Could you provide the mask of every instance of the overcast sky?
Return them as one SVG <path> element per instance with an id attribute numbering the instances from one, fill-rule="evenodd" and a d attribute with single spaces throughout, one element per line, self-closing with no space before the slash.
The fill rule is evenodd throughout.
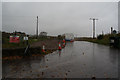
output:
<path id="1" fill-rule="evenodd" d="M 2 27 L 3 31 L 5 31 L 12 32 L 16 30 L 25 32 L 29 34 L 35 34 L 36 26 L 36 16 L 39 16 L 39 32 L 44 31 L 48 32 L 48 35 L 57 35 L 65 33 L 73 33 L 78 36 L 83 37 L 88 37 L 92 36 L 92 21 L 88 19 L 91 18 L 95 18 L 99 19 L 96 22 L 96 35 L 102 33 L 103 30 L 105 34 L 110 32 L 110 27 L 112 27 L 117 30 L 118 30 L 118 3 L 116 2 L 3 2 L 2 7 Z"/>

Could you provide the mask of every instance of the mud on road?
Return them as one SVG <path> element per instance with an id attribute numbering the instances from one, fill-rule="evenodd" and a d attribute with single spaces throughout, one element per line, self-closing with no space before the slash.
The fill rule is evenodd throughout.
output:
<path id="1" fill-rule="evenodd" d="M 45 49 L 58 49 L 58 44 L 60 41 L 62 45 L 62 40 L 55 39 L 51 39 L 49 40 L 45 40 L 36 42 L 30 45 L 32 47 L 42 47 L 44 43 L 45 46 Z"/>

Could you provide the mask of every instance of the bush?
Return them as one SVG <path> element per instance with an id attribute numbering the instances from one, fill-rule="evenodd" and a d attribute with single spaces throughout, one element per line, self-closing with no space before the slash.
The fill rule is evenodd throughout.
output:
<path id="1" fill-rule="evenodd" d="M 58 39 L 62 39 L 62 36 L 60 35 L 58 35 Z"/>
<path id="2" fill-rule="evenodd" d="M 98 35 L 97 38 L 98 39 L 100 40 L 103 39 L 104 36 L 102 35 Z"/>

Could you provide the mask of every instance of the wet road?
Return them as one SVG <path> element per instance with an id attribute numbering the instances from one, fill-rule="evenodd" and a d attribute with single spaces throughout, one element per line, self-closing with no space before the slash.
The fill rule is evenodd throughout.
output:
<path id="1" fill-rule="evenodd" d="M 97 78 L 117 78 L 118 76 L 118 50 L 116 49 L 111 48 L 108 46 L 101 45 L 93 43 L 81 41 L 76 41 L 72 43 L 67 43 L 66 47 L 60 52 L 58 51 L 56 51 L 43 57 L 32 57 L 27 59 L 14 61 L 15 62 L 3 63 L 3 77 L 10 78 L 52 78 L 50 77 L 55 78 L 91 78 L 95 76 Z"/>

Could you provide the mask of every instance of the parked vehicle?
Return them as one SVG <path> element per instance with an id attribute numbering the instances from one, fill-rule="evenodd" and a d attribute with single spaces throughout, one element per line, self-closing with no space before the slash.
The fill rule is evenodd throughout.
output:
<path id="1" fill-rule="evenodd" d="M 74 41 L 74 37 L 73 33 L 65 33 L 65 39 L 66 41 L 70 41 L 73 42 Z"/>

